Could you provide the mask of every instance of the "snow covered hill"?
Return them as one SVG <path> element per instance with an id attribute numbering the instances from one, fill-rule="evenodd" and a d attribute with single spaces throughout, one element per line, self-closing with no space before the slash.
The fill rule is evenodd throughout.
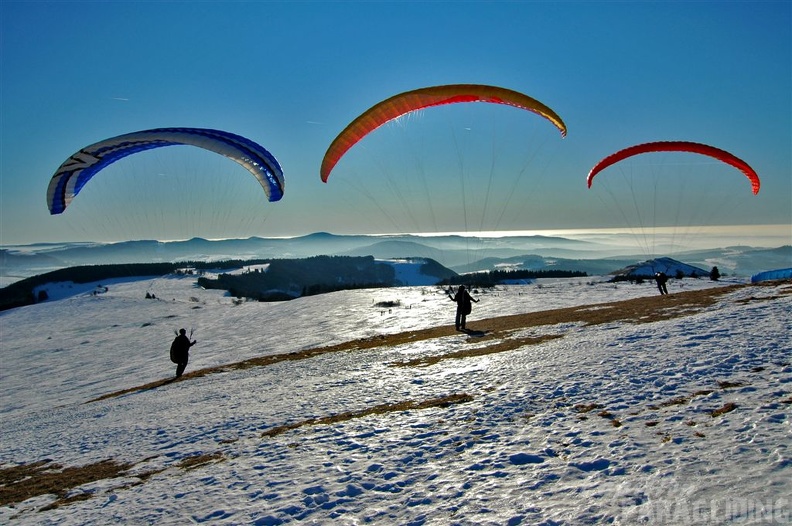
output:
<path id="1" fill-rule="evenodd" d="M 710 269 L 707 270 L 683 263 L 671 258 L 664 257 L 649 260 L 629 266 L 613 273 L 614 277 L 626 279 L 651 278 L 658 272 L 662 272 L 671 277 L 677 276 L 699 278 L 709 276 Z"/>
<path id="2" fill-rule="evenodd" d="M 792 388 L 792 286 L 789 282 L 755 286 L 741 280 L 671 279 L 669 296 L 658 296 L 653 284 L 608 283 L 606 278 L 536 280 L 536 284 L 479 291 L 467 333 L 448 332 L 428 339 L 411 338 L 409 332 L 452 324 L 455 306 L 438 287 L 416 287 L 345 291 L 279 303 L 237 302 L 220 292 L 197 289 L 194 275 L 107 282 L 99 295 L 92 288 L 51 301 L 0 313 L 0 524 L 363 524 L 402 525 L 788 524 L 792 515 L 792 455 L 790 435 Z M 174 373 L 167 351 L 174 330 L 185 326 L 197 340 L 187 372 L 220 366 L 214 373 L 92 402 L 106 394 L 169 377 Z M 669 317 L 589 323 L 544 319 L 547 309 L 574 307 L 569 313 L 605 314 L 619 307 L 605 302 L 640 299 Z M 370 342 L 368 346 L 244 368 L 221 367 L 245 359 L 294 353 L 356 340 Z M 46 476 L 57 483 L 53 491 L 12 499 L 11 490 Z M 685 292 L 728 286 L 713 303 L 687 304 Z M 494 316 L 528 313 L 524 327 L 498 332 Z M 383 336 L 405 333 L 402 344 L 377 347 Z"/>

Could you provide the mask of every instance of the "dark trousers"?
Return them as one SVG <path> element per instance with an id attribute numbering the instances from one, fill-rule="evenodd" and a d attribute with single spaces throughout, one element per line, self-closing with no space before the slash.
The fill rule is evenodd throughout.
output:
<path id="1" fill-rule="evenodd" d="M 176 373 L 176 377 L 180 377 L 182 375 L 188 364 L 188 359 L 185 359 L 185 361 L 177 364 Z"/>
<path id="2" fill-rule="evenodd" d="M 461 328 L 461 329 L 465 329 L 466 319 L 466 315 L 462 308 L 456 310 L 455 326 L 457 330 Z"/>

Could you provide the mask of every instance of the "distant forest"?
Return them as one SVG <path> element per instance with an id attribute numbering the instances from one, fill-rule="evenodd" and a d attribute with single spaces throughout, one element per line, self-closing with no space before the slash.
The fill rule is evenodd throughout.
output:
<path id="1" fill-rule="evenodd" d="M 305 259 L 283 259 L 271 260 L 265 270 L 253 270 L 240 274 L 221 274 L 215 279 L 199 276 L 198 284 L 207 289 L 219 289 L 228 291 L 234 297 L 252 299 L 262 301 L 281 301 L 340 290 L 397 286 L 394 268 L 389 264 L 376 261 L 373 256 L 359 257 L 327 256 L 316 256 Z"/>

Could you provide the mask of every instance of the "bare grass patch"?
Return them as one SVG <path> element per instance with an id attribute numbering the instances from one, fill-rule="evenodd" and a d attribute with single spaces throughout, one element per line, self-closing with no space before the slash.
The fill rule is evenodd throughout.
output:
<path id="1" fill-rule="evenodd" d="M 420 401 L 410 400 L 395 403 L 383 404 L 356 411 L 351 411 L 319 418 L 313 418 L 290 424 L 274 427 L 262 433 L 262 437 L 273 437 L 298 428 L 311 425 L 321 425 L 331 424 L 372 415 L 423 409 L 435 407 L 448 407 L 449 405 L 468 402 L 474 400 L 470 394 L 454 394 L 442 397 Z"/>
<path id="2" fill-rule="evenodd" d="M 711 414 L 712 417 L 717 417 L 727 413 L 733 411 L 738 407 L 735 403 L 730 402 L 723 405 L 722 407 L 712 411 Z"/>
<path id="3" fill-rule="evenodd" d="M 47 460 L 5 468 L 0 468 L 0 505 L 5 505 L 21 502 L 34 497 L 51 494 L 56 496 L 57 500 L 46 508 L 50 509 L 79 500 L 90 498 L 90 493 L 83 496 L 67 496 L 70 490 L 79 486 L 104 479 L 114 478 L 122 475 L 135 464 L 123 463 L 109 459 L 87 465 L 76 467 L 65 467 Z"/>
<path id="4" fill-rule="evenodd" d="M 491 345 L 479 347 L 441 355 L 418 358 L 404 362 L 396 362 L 389 365 L 396 367 L 424 367 L 433 365 L 443 360 L 452 359 L 457 359 L 481 356 L 514 350 L 525 346 L 538 344 L 550 340 L 562 337 L 561 335 L 544 335 L 546 336 L 517 338 L 504 340 Z"/>
<path id="5" fill-rule="evenodd" d="M 192 455 L 184 458 L 178 463 L 178 467 L 186 470 L 190 470 L 207 464 L 224 460 L 225 458 L 223 454 L 219 452 L 212 453 L 209 453 L 197 455 Z"/>

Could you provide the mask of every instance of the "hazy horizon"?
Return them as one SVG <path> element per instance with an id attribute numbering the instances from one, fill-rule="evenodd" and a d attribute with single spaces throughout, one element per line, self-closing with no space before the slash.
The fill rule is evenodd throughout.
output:
<path id="1" fill-rule="evenodd" d="M 792 244 L 792 225 L 784 224 L 765 224 L 763 225 L 714 225 L 683 227 L 607 228 L 550 229 L 513 230 L 469 232 L 429 232 L 339 233 L 320 230 L 287 236 L 260 236 L 209 238 L 200 236 L 181 239 L 170 239 L 78 240 L 40 241 L 29 243 L 1 243 L 0 248 L 32 246 L 38 245 L 95 243 L 100 244 L 113 244 L 138 241 L 183 242 L 192 239 L 204 239 L 208 241 L 218 241 L 253 238 L 270 239 L 293 239 L 323 233 L 338 236 L 391 237 L 404 236 L 423 237 L 427 238 L 449 236 L 477 238 L 497 238 L 538 236 L 553 237 L 562 237 L 583 240 L 600 239 L 605 238 L 612 239 L 617 236 L 631 238 L 642 233 L 648 233 L 669 238 L 692 237 L 709 239 L 705 248 L 720 247 L 723 240 L 730 240 L 728 244 L 743 244 L 747 246 L 770 247 Z"/>

